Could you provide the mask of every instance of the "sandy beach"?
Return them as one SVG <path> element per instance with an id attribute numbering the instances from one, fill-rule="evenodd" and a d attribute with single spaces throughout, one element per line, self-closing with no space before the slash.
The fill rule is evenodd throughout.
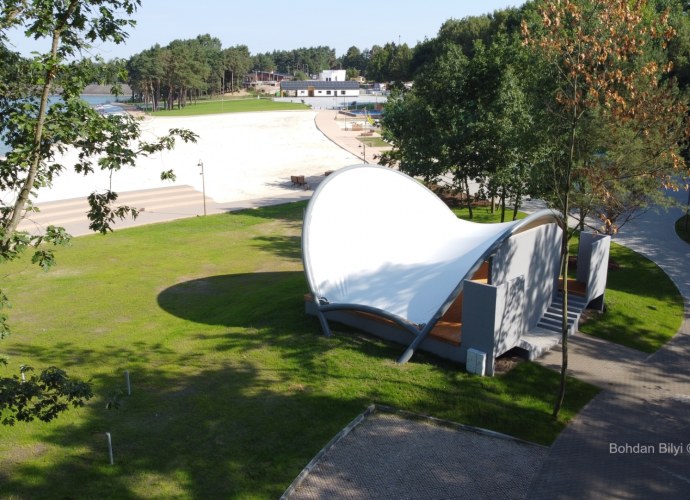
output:
<path id="1" fill-rule="evenodd" d="M 294 191 L 290 181 L 291 175 L 322 176 L 324 172 L 359 162 L 357 157 L 333 143 L 315 125 L 316 111 L 238 113 L 172 118 L 164 117 L 146 117 L 142 123 L 142 139 L 151 140 L 166 133 L 170 128 L 187 128 L 199 135 L 197 144 L 178 143 L 173 150 L 138 160 L 136 168 L 129 168 L 112 175 L 112 189 L 118 192 L 125 192 L 176 186 L 189 186 L 202 192 L 202 180 L 199 162 L 203 162 L 206 196 L 214 202 L 224 204 L 245 200 L 281 196 Z M 85 177 L 68 170 L 58 178 L 52 187 L 39 190 L 37 203 L 84 197 L 93 191 L 101 191 L 110 187 L 111 179 L 105 172 L 99 172 Z M 160 171 L 173 169 L 178 179 L 172 183 L 160 181 Z M 69 166 L 77 152 L 70 152 L 60 161 Z"/>

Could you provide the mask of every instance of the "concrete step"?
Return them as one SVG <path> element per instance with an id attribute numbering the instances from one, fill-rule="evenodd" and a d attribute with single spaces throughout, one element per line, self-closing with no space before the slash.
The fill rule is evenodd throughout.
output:
<path id="1" fill-rule="evenodd" d="M 527 334 L 522 336 L 518 345 L 521 348 L 527 351 L 529 359 L 533 360 L 541 356 L 550 350 L 555 346 L 560 343 L 561 337 L 560 330 L 556 332 L 537 326 Z"/>
<path id="2" fill-rule="evenodd" d="M 562 325 L 562 322 L 560 318 L 548 318 L 542 317 L 538 323 L 539 325 L 546 326 L 546 325 L 553 326 L 560 329 Z M 568 326 L 572 326 L 577 318 L 568 320 Z"/>
<path id="3" fill-rule="evenodd" d="M 534 329 L 521 337 L 518 346 L 527 351 L 530 360 L 536 359 L 556 345 L 561 342 L 562 328 L 562 316 L 563 310 L 562 295 L 557 295 Z M 569 336 L 576 332 L 579 318 L 586 305 L 584 298 L 577 296 L 569 296 L 567 318 L 568 322 Z"/>
<path id="4" fill-rule="evenodd" d="M 550 307 L 544 314 L 544 317 L 548 318 L 559 319 L 559 321 L 562 317 L 562 309 Z M 568 318 L 577 318 L 580 312 L 573 311 L 569 311 L 567 314 Z"/>

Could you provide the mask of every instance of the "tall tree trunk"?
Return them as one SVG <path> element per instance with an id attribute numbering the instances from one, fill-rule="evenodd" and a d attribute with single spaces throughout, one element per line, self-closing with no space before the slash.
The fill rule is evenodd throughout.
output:
<path id="1" fill-rule="evenodd" d="M 563 211 L 562 215 L 563 229 L 562 254 L 563 259 L 562 264 L 563 296 L 562 326 L 562 358 L 560 378 L 559 391 L 553 410 L 553 417 L 557 419 L 565 397 L 568 362 L 568 278 L 569 242 L 570 233 L 568 229 L 568 215 L 570 208 L 570 194 L 572 183 L 572 171 L 575 159 L 576 129 L 579 113 L 576 105 L 573 110 L 573 116 L 571 124 L 570 137 L 570 149 L 565 178 L 565 183 L 563 191 L 562 206 Z M 578 90 L 575 85 L 574 94 Z"/>
<path id="2" fill-rule="evenodd" d="M 6 227 L 1 243 L 1 247 L 7 247 L 10 243 L 23 216 L 37 177 L 41 158 L 40 149 L 47 112 L 49 96 L 51 92 L 53 82 L 56 76 L 56 68 L 50 66 L 46 71 L 34 133 L 33 142 L 32 160 L 25 180 L 14 204 L 11 217 Z M 57 61 L 57 54 L 62 30 L 57 28 L 52 32 L 51 61 Z M 78 2 L 72 1 L 64 18 L 69 20 Z"/>
<path id="3" fill-rule="evenodd" d="M 469 214 L 469 219 L 473 219 L 473 212 L 472 201 L 471 197 L 470 192 L 468 177 L 464 176 L 465 197 L 466 197 L 467 202 L 467 206 Z"/>
<path id="4" fill-rule="evenodd" d="M 504 185 L 501 192 L 500 202 L 501 208 L 501 222 L 505 222 L 506 202 L 506 190 Z"/>
<path id="5" fill-rule="evenodd" d="M 521 204 L 522 192 L 522 185 L 520 184 L 519 183 L 516 189 L 515 200 L 513 211 L 512 219 L 513 221 L 517 220 L 517 215 Z"/>

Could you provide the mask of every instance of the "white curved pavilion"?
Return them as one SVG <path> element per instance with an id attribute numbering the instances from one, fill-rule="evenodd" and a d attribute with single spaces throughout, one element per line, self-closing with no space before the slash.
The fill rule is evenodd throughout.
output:
<path id="1" fill-rule="evenodd" d="M 409 345 L 399 361 L 406 362 L 417 347 L 433 343 L 433 331 L 446 329 L 457 348 L 457 353 L 446 356 L 464 362 L 468 348 L 481 348 L 493 358 L 518 344 L 525 327 L 535 325 L 551 303 L 557 289 L 561 232 L 556 215 L 550 210 L 541 211 L 522 220 L 498 224 L 478 224 L 459 219 L 436 195 L 414 179 L 392 169 L 369 165 L 354 165 L 337 171 L 326 178 L 313 195 L 305 214 L 302 243 L 304 266 L 312 300 L 307 309 L 319 317 L 325 334 L 330 334 L 329 320 L 344 322 Z M 434 353 L 448 355 L 447 349 L 432 349 Z"/>

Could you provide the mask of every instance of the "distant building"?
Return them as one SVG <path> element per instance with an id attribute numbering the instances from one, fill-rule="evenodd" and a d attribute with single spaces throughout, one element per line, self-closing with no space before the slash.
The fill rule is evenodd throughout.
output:
<path id="1" fill-rule="evenodd" d="M 319 81 L 334 82 L 341 82 L 346 81 L 347 77 L 346 76 L 346 70 L 325 70 L 320 72 L 318 79 Z"/>
<path id="2" fill-rule="evenodd" d="M 334 81 L 309 80 L 305 81 L 280 81 L 281 96 L 289 97 L 355 97 L 359 96 L 359 83 L 352 81 Z"/>
<path id="3" fill-rule="evenodd" d="M 253 71 L 245 76 L 244 82 L 245 86 L 252 86 L 260 84 L 276 84 L 272 82 L 280 82 L 285 79 L 289 79 L 292 77 L 289 75 L 280 73 L 264 71 Z"/>

